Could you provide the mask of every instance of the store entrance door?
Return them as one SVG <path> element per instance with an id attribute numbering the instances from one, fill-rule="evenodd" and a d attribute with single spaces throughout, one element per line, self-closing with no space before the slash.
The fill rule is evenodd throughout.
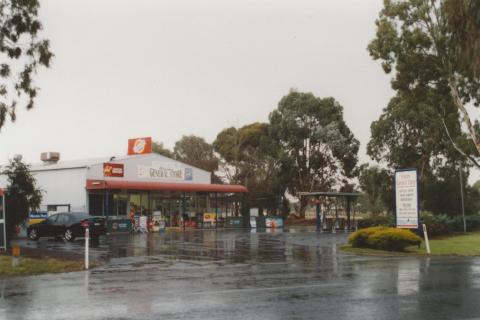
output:
<path id="1" fill-rule="evenodd" d="M 134 216 L 135 226 L 141 230 L 148 230 L 148 220 L 151 215 L 151 212 L 149 202 L 149 193 L 130 193 L 129 198 L 129 213 Z"/>
<path id="2" fill-rule="evenodd" d="M 181 214 L 182 210 L 181 203 L 181 196 L 179 193 L 171 192 L 163 192 L 161 193 L 157 193 L 152 195 L 152 207 L 153 215 L 156 216 L 160 215 L 161 219 L 166 227 L 179 227 L 181 224 Z"/>

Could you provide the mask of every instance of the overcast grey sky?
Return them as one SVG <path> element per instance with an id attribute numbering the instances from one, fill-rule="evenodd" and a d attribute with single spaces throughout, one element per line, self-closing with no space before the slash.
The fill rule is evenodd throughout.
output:
<path id="1" fill-rule="evenodd" d="M 52 49 L 56 56 L 50 69 L 40 71 L 36 83 L 42 88 L 34 110 L 19 110 L 17 123 L 7 124 L 0 133 L 0 163 L 4 163 L 15 154 L 22 154 L 28 162 L 38 162 L 41 151 L 59 151 L 63 160 L 126 154 L 128 137 L 150 136 L 170 147 L 184 134 L 200 135 L 211 143 L 220 130 L 229 126 L 240 126 L 257 121 L 267 121 L 268 115 L 290 88 L 311 92 L 320 97 L 333 96 L 343 105 L 346 122 L 361 142 L 360 160 L 366 162 L 365 147 L 370 135 L 370 123 L 378 117 L 392 95 L 388 76 L 384 74 L 378 62 L 372 61 L 365 49 L 375 32 L 374 22 L 382 5 L 382 0 L 296 0 L 286 1 L 254 0 L 191 1 L 183 0 L 162 1 L 132 0 L 72 1 L 46 0 L 42 2 L 41 15 L 45 36 L 51 40 Z"/>

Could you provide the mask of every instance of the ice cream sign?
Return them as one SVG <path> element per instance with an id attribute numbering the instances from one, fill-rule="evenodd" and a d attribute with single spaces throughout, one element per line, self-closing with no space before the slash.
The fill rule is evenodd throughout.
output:
<path id="1" fill-rule="evenodd" d="M 142 137 L 144 138 L 139 138 L 129 139 L 128 144 L 128 155 L 136 155 L 141 154 L 152 153 L 152 141 L 151 137 Z"/>
<path id="2" fill-rule="evenodd" d="M 139 178 L 143 178 L 159 180 L 168 180 L 189 181 L 193 180 L 193 173 L 192 168 L 185 168 L 175 163 L 161 162 L 156 163 L 152 163 L 152 166 L 146 165 L 138 165 L 137 170 L 137 174 Z"/>

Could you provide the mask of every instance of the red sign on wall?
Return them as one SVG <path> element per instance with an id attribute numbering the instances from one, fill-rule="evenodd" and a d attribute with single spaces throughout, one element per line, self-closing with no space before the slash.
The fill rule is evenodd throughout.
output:
<path id="1" fill-rule="evenodd" d="M 103 172 L 105 177 L 124 177 L 124 164 L 118 163 L 104 163 L 103 166 Z"/>
<path id="2" fill-rule="evenodd" d="M 145 138 L 141 138 L 129 139 L 128 144 L 128 155 L 134 155 L 152 153 L 152 141 L 151 137 L 143 137 Z"/>

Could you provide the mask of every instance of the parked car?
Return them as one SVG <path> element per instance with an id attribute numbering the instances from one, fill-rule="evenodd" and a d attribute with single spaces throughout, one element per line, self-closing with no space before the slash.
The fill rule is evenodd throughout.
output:
<path id="1" fill-rule="evenodd" d="M 27 232 L 29 239 L 33 240 L 37 240 L 42 237 L 62 237 L 68 241 L 73 241 L 77 237 L 84 237 L 85 233 L 85 228 L 89 226 L 89 232 L 91 240 L 97 240 L 100 235 L 106 235 L 106 226 L 105 219 L 102 217 L 91 216 L 85 213 L 77 212 L 68 212 L 66 213 L 59 213 L 51 215 L 45 220 L 36 224 L 32 224 L 28 227 Z"/>

